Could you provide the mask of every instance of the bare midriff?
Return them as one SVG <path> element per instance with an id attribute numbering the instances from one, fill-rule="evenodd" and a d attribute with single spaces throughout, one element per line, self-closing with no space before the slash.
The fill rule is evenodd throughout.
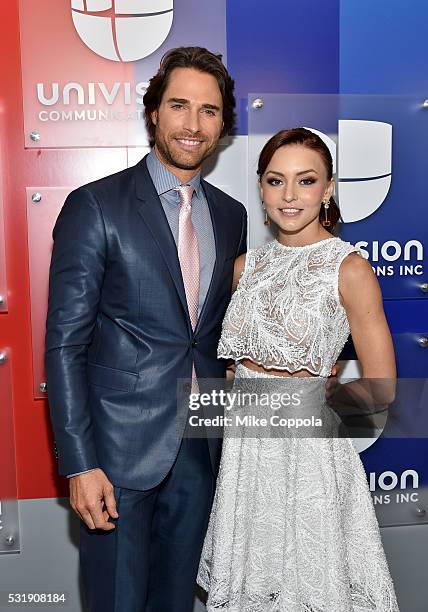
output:
<path id="1" fill-rule="evenodd" d="M 268 374 L 275 376 L 292 377 L 312 377 L 317 376 L 304 369 L 291 373 L 285 370 L 272 369 L 272 368 L 267 369 L 260 365 L 259 365 L 248 359 L 242 359 L 239 363 L 251 370 Z"/>

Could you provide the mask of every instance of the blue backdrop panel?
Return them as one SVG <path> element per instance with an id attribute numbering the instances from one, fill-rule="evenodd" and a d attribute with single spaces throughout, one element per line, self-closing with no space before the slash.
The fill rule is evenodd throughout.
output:
<path id="1" fill-rule="evenodd" d="M 424 300 L 427 308 L 427 294 L 421 291 L 420 286 L 426 276 L 424 268 L 423 251 L 427 246 L 428 231 L 426 223 L 421 223 L 426 217 L 426 139 L 428 132 L 428 109 L 422 107 L 421 97 L 412 96 L 374 96 L 342 95 L 340 119 L 355 119 L 384 122 L 392 126 L 392 161 L 391 186 L 385 200 L 375 212 L 363 220 L 345 224 L 342 229 L 342 237 L 355 244 L 362 240 L 368 243 L 364 248 L 377 272 L 384 298 L 418 298 Z M 406 245 L 413 240 L 420 242 L 423 248 Z M 382 256 L 382 244 L 393 241 L 386 250 Z M 358 177 L 362 180 L 369 177 Z"/>
<path id="2" fill-rule="evenodd" d="M 238 134 L 247 134 L 247 117 L 246 113 L 248 93 L 260 92 L 273 93 L 337 93 L 339 86 L 339 0 L 330 0 L 324 3 L 317 0 L 306 0 L 298 1 L 271 0 L 267 2 L 248 0 L 245 4 L 245 10 L 240 2 L 228 1 L 226 10 L 227 30 L 228 67 L 235 80 L 237 97 L 240 112 Z"/>
<path id="3" fill-rule="evenodd" d="M 407 2 L 400 0 L 340 0 L 340 93 L 394 93 L 399 94 L 424 93 L 428 92 L 428 48 L 426 43 L 428 16 L 428 2 L 424 0 L 414 0 Z"/>

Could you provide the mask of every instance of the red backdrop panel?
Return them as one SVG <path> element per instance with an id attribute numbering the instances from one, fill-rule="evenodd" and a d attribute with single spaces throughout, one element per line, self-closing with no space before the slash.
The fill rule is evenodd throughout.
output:
<path id="1" fill-rule="evenodd" d="M 0 65 L 0 153 L 3 190 L 6 260 L 6 269 L 8 285 L 8 312 L 0 312 L 0 348 L 10 346 L 12 354 L 12 371 L 15 426 L 18 498 L 40 498 L 68 494 L 67 481 L 57 476 L 47 401 L 34 399 L 33 386 L 29 262 L 27 235 L 26 188 L 33 185 L 41 187 L 72 186 L 81 184 L 123 168 L 127 166 L 127 153 L 126 148 L 66 150 L 24 150 L 23 100 L 21 86 L 20 42 L 18 0 L 10 0 L 2 5 L 2 18 L 0 22 L 0 52 L 3 59 Z M 43 27 L 38 30 L 39 42 L 43 45 Z"/>

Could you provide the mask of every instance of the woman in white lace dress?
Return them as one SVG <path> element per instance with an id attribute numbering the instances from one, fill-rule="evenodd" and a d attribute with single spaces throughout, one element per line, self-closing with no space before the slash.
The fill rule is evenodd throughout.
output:
<path id="1" fill-rule="evenodd" d="M 208 593 L 208 612 L 398 612 L 398 607 L 362 462 L 349 438 L 285 436 L 273 439 L 261 434 L 254 437 L 229 435 L 226 427 L 215 497 L 201 559 L 197 581 Z M 384 313 L 380 290 L 370 265 L 351 244 L 331 235 L 331 231 L 340 214 L 333 198 L 332 160 L 328 148 L 318 136 L 302 127 L 280 132 L 269 140 L 260 154 L 258 171 L 261 197 L 267 215 L 278 227 L 277 239 L 236 259 L 233 296 L 225 317 L 218 353 L 219 357 L 233 359 L 237 364 L 235 380 L 262 378 L 290 386 L 303 385 L 302 377 L 312 377 L 323 390 L 350 331 L 364 378 L 395 380 L 396 373 L 393 346 Z M 391 402 L 387 386 L 386 396 L 377 401 Z M 328 406 L 323 397 L 320 413 Z"/>

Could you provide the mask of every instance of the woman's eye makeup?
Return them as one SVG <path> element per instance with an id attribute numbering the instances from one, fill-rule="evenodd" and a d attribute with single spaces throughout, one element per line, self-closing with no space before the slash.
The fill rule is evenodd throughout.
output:
<path id="1" fill-rule="evenodd" d="M 268 184 L 276 186 L 282 183 L 281 179 L 272 177 L 271 177 L 267 179 L 267 182 Z"/>
<path id="2" fill-rule="evenodd" d="M 313 177 L 307 177 L 299 180 L 299 183 L 305 186 L 306 185 L 311 185 L 317 182 L 317 178 Z M 283 184 L 283 180 L 276 177 L 268 177 L 266 182 L 270 185 L 277 186 Z"/>
<path id="3" fill-rule="evenodd" d="M 300 182 L 305 185 L 309 185 L 313 184 L 317 182 L 317 179 L 313 177 L 308 177 L 306 178 L 302 178 Z"/>

